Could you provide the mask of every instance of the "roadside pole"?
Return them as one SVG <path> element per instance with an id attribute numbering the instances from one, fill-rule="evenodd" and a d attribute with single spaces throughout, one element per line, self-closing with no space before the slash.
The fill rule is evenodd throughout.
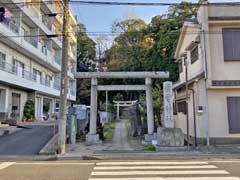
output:
<path id="1" fill-rule="evenodd" d="M 108 91 L 106 91 L 106 121 L 107 123 L 109 119 L 108 114 Z"/>
<path id="2" fill-rule="evenodd" d="M 59 124 L 58 147 L 58 153 L 62 155 L 65 154 L 66 144 L 66 131 L 67 111 L 67 104 L 68 84 L 68 78 L 67 74 L 68 68 L 68 34 L 67 30 L 69 22 L 69 0 L 65 0 L 64 2 L 63 0 L 63 7 L 64 11 L 63 16 L 63 28 L 62 37 L 63 35 L 62 44 L 62 53 L 61 72 L 61 83 L 60 102 L 60 109 Z"/>

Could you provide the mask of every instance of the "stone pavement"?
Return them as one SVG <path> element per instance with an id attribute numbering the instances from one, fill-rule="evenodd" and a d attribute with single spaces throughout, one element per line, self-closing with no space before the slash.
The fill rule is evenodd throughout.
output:
<path id="1" fill-rule="evenodd" d="M 104 151 L 131 151 L 142 150 L 143 148 L 141 144 L 141 141 L 134 139 L 130 138 L 129 133 L 128 135 L 128 130 L 127 125 L 129 121 L 127 120 L 122 120 L 118 122 L 117 122 L 115 126 L 115 129 L 113 139 L 111 142 L 105 145 Z"/>

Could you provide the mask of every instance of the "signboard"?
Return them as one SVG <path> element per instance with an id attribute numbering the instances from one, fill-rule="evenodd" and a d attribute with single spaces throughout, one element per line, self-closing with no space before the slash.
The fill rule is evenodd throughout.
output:
<path id="1" fill-rule="evenodd" d="M 168 81 L 167 81 L 163 83 L 164 100 L 164 127 L 169 128 L 174 128 L 174 124 L 173 111 L 173 95 L 172 86 L 172 82 Z"/>
<path id="2" fill-rule="evenodd" d="M 76 115 L 78 120 L 86 120 L 87 116 L 87 108 L 83 106 L 76 106 Z"/>

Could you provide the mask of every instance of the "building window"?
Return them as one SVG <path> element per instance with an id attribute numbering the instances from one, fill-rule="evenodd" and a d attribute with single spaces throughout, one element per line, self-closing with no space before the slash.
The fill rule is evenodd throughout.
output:
<path id="1" fill-rule="evenodd" d="M 183 71 L 182 59 L 181 61 L 180 59 L 178 63 L 179 73 L 182 73 Z"/>
<path id="2" fill-rule="evenodd" d="M 177 104 L 176 109 L 178 113 L 181 113 L 186 114 L 187 112 L 186 104 L 187 106 L 186 101 L 179 101 L 181 102 L 177 102 Z"/>
<path id="3" fill-rule="evenodd" d="M 240 61 L 240 29 L 234 28 L 225 28 L 227 29 L 223 29 L 223 39 L 224 57 L 224 61 Z"/>
<path id="4" fill-rule="evenodd" d="M 240 133 L 240 97 L 227 97 L 227 105 L 228 115 L 229 129 L 229 133 Z"/>
<path id="5" fill-rule="evenodd" d="M 193 48 L 191 52 L 191 64 L 192 64 L 198 60 L 199 58 L 198 46 L 197 46 Z"/>
<path id="6" fill-rule="evenodd" d="M 5 69 L 6 63 L 6 55 L 0 52 L 0 69 Z"/>
<path id="7" fill-rule="evenodd" d="M 13 72 L 16 73 L 20 73 L 18 74 L 22 75 L 23 78 L 25 74 L 25 67 L 24 63 L 23 63 L 20 61 L 16 59 L 13 59 Z"/>

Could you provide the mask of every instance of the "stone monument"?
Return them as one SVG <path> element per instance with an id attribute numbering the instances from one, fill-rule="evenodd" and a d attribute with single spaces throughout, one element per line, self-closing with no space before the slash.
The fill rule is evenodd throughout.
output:
<path id="1" fill-rule="evenodd" d="M 172 86 L 172 82 L 168 81 L 167 81 L 163 83 L 164 100 L 164 116 L 163 123 L 165 128 L 174 128 L 173 110 L 173 95 Z"/>
<path id="2" fill-rule="evenodd" d="M 181 129 L 177 128 L 176 129 L 174 125 L 173 110 L 173 99 L 172 82 L 168 81 L 163 83 L 164 101 L 164 105 L 163 122 L 163 126 L 165 127 L 159 127 L 157 130 L 157 145 L 163 147 L 177 147 L 184 146 L 184 134 L 183 134 Z"/>

